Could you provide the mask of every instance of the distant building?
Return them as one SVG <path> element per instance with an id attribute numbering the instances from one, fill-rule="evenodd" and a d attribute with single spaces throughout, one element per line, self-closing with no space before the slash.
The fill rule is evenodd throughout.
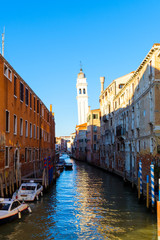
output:
<path id="1" fill-rule="evenodd" d="M 75 142 L 76 132 L 75 132 L 71 134 L 70 137 L 71 150 L 70 151 L 72 154 L 72 156 L 75 152 Z"/>
<path id="2" fill-rule="evenodd" d="M 87 137 L 86 135 L 87 141 L 87 152 L 86 156 L 87 162 L 91 163 L 98 166 L 100 165 L 100 148 L 99 150 L 100 144 L 100 118 L 101 114 L 100 113 L 100 109 L 98 109 L 90 110 L 90 106 L 89 109 L 87 117 Z"/>
<path id="3" fill-rule="evenodd" d="M 83 69 L 80 69 L 80 73 L 78 74 L 76 87 L 77 89 L 77 96 L 78 112 L 78 124 L 80 125 L 84 123 L 86 123 L 87 119 L 88 106 L 88 102 L 87 85 L 88 85 L 86 79 L 85 75 L 82 70 Z"/>
<path id="4" fill-rule="evenodd" d="M 87 131 L 87 123 L 83 123 L 85 124 L 77 125 L 76 128 L 75 147 L 75 153 L 74 157 L 77 159 L 85 161 L 86 159 L 86 154 L 87 148 L 85 147 L 87 147 L 86 143 L 87 139 L 86 137 Z"/>
<path id="5" fill-rule="evenodd" d="M 56 137 L 56 150 L 59 151 L 65 152 L 70 151 L 70 136 L 59 136 L 61 137 Z"/>

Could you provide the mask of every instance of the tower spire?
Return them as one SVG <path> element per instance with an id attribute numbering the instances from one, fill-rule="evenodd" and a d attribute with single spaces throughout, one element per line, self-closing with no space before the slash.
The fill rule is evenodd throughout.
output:
<path id="1" fill-rule="evenodd" d="M 5 32 L 5 28 L 4 26 L 4 30 L 2 34 L 2 55 L 4 58 L 4 46 Z"/>
<path id="2" fill-rule="evenodd" d="M 80 60 L 80 71 L 82 71 L 82 62 Z"/>

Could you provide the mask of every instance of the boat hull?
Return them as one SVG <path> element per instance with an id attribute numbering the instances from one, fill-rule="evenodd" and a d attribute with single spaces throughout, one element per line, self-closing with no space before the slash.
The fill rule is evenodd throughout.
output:
<path id="1" fill-rule="evenodd" d="M 8 223 L 13 221 L 17 219 L 18 219 L 18 211 L 17 213 L 10 215 L 6 217 L 0 218 L 0 225 Z M 22 216 L 23 215 L 28 212 L 28 208 L 25 208 L 25 209 L 21 211 Z"/>

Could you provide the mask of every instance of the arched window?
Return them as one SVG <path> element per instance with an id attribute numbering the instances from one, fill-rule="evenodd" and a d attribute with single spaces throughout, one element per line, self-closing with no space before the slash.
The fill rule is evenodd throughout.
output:
<path id="1" fill-rule="evenodd" d="M 86 93 L 84 88 L 83 90 L 83 94 L 85 94 Z"/>
<path id="2" fill-rule="evenodd" d="M 81 94 L 81 89 L 79 89 L 79 94 Z"/>

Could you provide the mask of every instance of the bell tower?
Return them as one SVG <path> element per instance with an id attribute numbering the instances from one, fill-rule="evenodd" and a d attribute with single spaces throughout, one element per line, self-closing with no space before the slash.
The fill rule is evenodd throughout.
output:
<path id="1" fill-rule="evenodd" d="M 78 72 L 77 81 L 76 87 L 77 89 L 77 96 L 78 112 L 78 123 L 79 125 L 87 122 L 88 105 L 88 101 L 87 86 L 88 85 L 86 80 L 85 73 L 84 75 L 83 71 L 81 67 L 79 74 Z"/>

